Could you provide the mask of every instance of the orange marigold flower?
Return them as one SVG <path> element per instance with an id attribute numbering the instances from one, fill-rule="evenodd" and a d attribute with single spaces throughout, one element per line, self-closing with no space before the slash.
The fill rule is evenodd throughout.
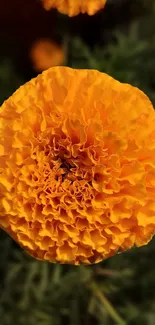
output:
<path id="1" fill-rule="evenodd" d="M 34 68 L 37 72 L 41 72 L 45 70 L 51 68 L 49 67 L 63 65 L 65 60 L 65 56 L 63 48 L 59 45 L 52 41 L 48 39 L 41 39 L 37 41 L 36 41 L 32 47 L 30 54 L 30 57 Z"/>
<path id="2" fill-rule="evenodd" d="M 36 258 L 53 262 L 79 264 L 85 264 L 96 263 L 115 254 L 119 250 L 123 251 L 135 245 L 139 246 L 147 244 L 154 234 L 155 228 L 155 113 L 151 103 L 145 94 L 138 89 L 130 85 L 120 83 L 104 73 L 92 70 L 76 70 L 65 67 L 55 67 L 48 70 L 18 89 L 1 107 L 0 124 L 0 225 L 7 232 L 28 252 Z"/>
<path id="3" fill-rule="evenodd" d="M 106 0 L 41 0 L 45 9 L 48 10 L 49 10 L 52 8 L 57 8 L 58 11 L 64 14 L 66 14 L 70 16 L 75 16 L 79 14 L 80 13 L 86 13 L 89 15 L 93 15 L 98 11 L 104 7 L 106 3 Z"/>

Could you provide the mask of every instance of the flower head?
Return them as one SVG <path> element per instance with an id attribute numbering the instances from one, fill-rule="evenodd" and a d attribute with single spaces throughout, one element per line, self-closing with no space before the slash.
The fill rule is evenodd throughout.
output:
<path id="1" fill-rule="evenodd" d="M 83 263 L 87 264 L 96 263 L 115 254 L 119 250 L 123 251 L 135 245 L 139 246 L 147 244 L 154 234 L 155 227 L 155 113 L 151 103 L 145 94 L 138 89 L 127 84 L 122 84 L 106 74 L 91 70 L 76 70 L 65 67 L 55 67 L 48 70 L 18 89 L 1 107 L 0 122 L 0 225 L 7 232 L 28 252 L 33 256 L 39 259 L 54 262 L 78 264 Z"/>
<path id="2" fill-rule="evenodd" d="M 45 9 L 48 10 L 49 10 L 52 8 L 57 8 L 58 11 L 64 14 L 66 14 L 70 16 L 75 16 L 79 14 L 80 13 L 86 13 L 90 15 L 94 15 L 94 14 L 105 6 L 106 0 L 41 0 Z"/>
<path id="3" fill-rule="evenodd" d="M 53 66 L 56 66 L 63 65 L 64 61 L 64 51 L 62 47 L 54 42 L 50 40 L 46 39 L 40 39 L 34 43 L 31 49 L 30 56 L 34 68 L 37 72 L 41 72 Z"/>

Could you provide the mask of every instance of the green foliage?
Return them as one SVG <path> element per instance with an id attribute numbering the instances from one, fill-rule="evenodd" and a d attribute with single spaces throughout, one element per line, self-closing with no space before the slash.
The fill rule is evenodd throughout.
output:
<path id="1" fill-rule="evenodd" d="M 18 76 L 13 66 L 13 63 L 10 58 L 1 58 L 0 61 L 0 104 L 2 104 L 4 100 L 8 98 L 23 82 L 22 80 L 23 78 Z"/>
<path id="2" fill-rule="evenodd" d="M 52 264 L 37 261 L 30 257 L 0 230 L 0 325 L 93 325 L 119 325 L 123 324 L 136 325 L 155 325 L 155 319 L 155 240 L 143 248 L 134 248 L 126 253 L 120 254 L 97 265 L 76 267 L 72 266 Z M 147 16 L 132 22 L 129 26 L 118 27 L 111 31 L 113 41 L 103 46 L 102 42 L 91 47 L 79 38 L 67 39 L 68 65 L 72 67 L 97 69 L 111 75 L 122 82 L 127 82 L 139 87 L 146 92 L 155 104 L 155 5 L 153 0 L 144 1 L 135 1 L 136 6 L 145 2 Z M 7 98 L 25 79 L 24 75 L 18 76 L 15 70 L 12 58 L 4 56 L 0 60 L 0 102 Z M 113 0 L 109 5 L 112 6 Z"/>
<path id="3" fill-rule="evenodd" d="M 66 324 L 70 325 L 91 324 L 105 325 L 118 324 L 133 324 L 152 325 L 154 317 L 155 309 L 154 280 L 154 261 L 155 243 L 154 239 L 148 246 L 141 248 L 135 248 L 128 252 L 116 256 L 100 264 L 84 267 L 65 266 L 37 261 L 25 254 L 23 250 L 16 246 L 8 236 L 3 234 L 0 245 L 1 259 L 0 274 L 3 281 L 0 285 L 1 294 L 0 299 L 0 324 L 5 325 L 24 325 L 28 324 L 33 325 L 37 324 L 42 325 L 57 325 Z M 115 305 L 115 311 L 119 312 L 124 321 L 116 323 L 113 318 L 112 310 L 109 307 L 109 303 Z M 95 290 L 93 285 L 95 282 Z M 107 307 L 107 299 L 109 300 Z"/>
<path id="4" fill-rule="evenodd" d="M 69 62 L 72 67 L 77 68 L 81 68 L 96 69 L 100 71 L 104 72 L 112 76 L 118 80 L 125 83 L 129 83 L 141 89 L 149 96 L 151 100 L 155 103 L 155 33 L 148 38 L 146 37 L 140 38 L 140 22 L 134 22 L 130 27 L 128 31 L 124 35 L 121 31 L 113 32 L 114 38 L 114 42 L 105 47 L 97 46 L 92 50 L 78 38 L 71 40 L 71 53 Z"/>

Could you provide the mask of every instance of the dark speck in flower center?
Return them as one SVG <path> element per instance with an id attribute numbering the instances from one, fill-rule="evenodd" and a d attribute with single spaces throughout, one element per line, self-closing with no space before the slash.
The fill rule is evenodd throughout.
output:
<path id="1" fill-rule="evenodd" d="M 61 163 L 60 168 L 63 168 L 67 170 L 68 171 L 70 171 L 70 169 L 75 167 L 76 166 L 72 165 L 64 159 L 61 159 Z"/>
<path id="2" fill-rule="evenodd" d="M 72 176 L 71 178 L 72 173 L 71 169 L 76 168 L 76 167 L 73 163 L 69 163 L 71 162 L 64 160 L 66 159 L 61 158 L 60 161 L 60 163 L 58 171 L 55 177 L 56 181 L 61 180 L 62 183 L 65 179 L 68 179 L 72 181 Z"/>

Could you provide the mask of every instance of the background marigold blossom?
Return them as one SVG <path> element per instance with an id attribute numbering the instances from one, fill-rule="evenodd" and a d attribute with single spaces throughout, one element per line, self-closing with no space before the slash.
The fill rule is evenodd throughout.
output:
<path id="1" fill-rule="evenodd" d="M 30 56 L 34 70 L 38 71 L 36 72 L 41 72 L 53 66 L 56 66 L 63 65 L 65 60 L 65 56 L 63 48 L 59 45 L 55 43 L 55 42 L 48 39 L 41 39 L 37 41 L 33 44 L 33 45 L 30 52 Z"/>
<path id="2" fill-rule="evenodd" d="M 55 67 L 48 70 L 18 89 L 1 107 L 0 124 L 0 225 L 7 232 L 30 254 L 36 258 L 53 262 L 77 264 L 85 264 L 96 263 L 115 254 L 119 250 L 123 251 L 135 245 L 139 246 L 147 244 L 154 234 L 155 225 L 155 113 L 151 103 L 145 94 L 138 89 L 127 84 L 122 84 L 106 74 L 91 70 L 76 70 L 65 67 Z"/>
<path id="3" fill-rule="evenodd" d="M 66 14 L 70 16 L 75 16 L 79 14 L 80 13 L 86 13 L 90 15 L 94 15 L 99 10 L 104 8 L 106 1 L 106 0 L 62 0 L 42 0 L 43 5 L 46 10 L 49 10 L 53 8 L 57 8 L 58 11 L 64 14 Z"/>

